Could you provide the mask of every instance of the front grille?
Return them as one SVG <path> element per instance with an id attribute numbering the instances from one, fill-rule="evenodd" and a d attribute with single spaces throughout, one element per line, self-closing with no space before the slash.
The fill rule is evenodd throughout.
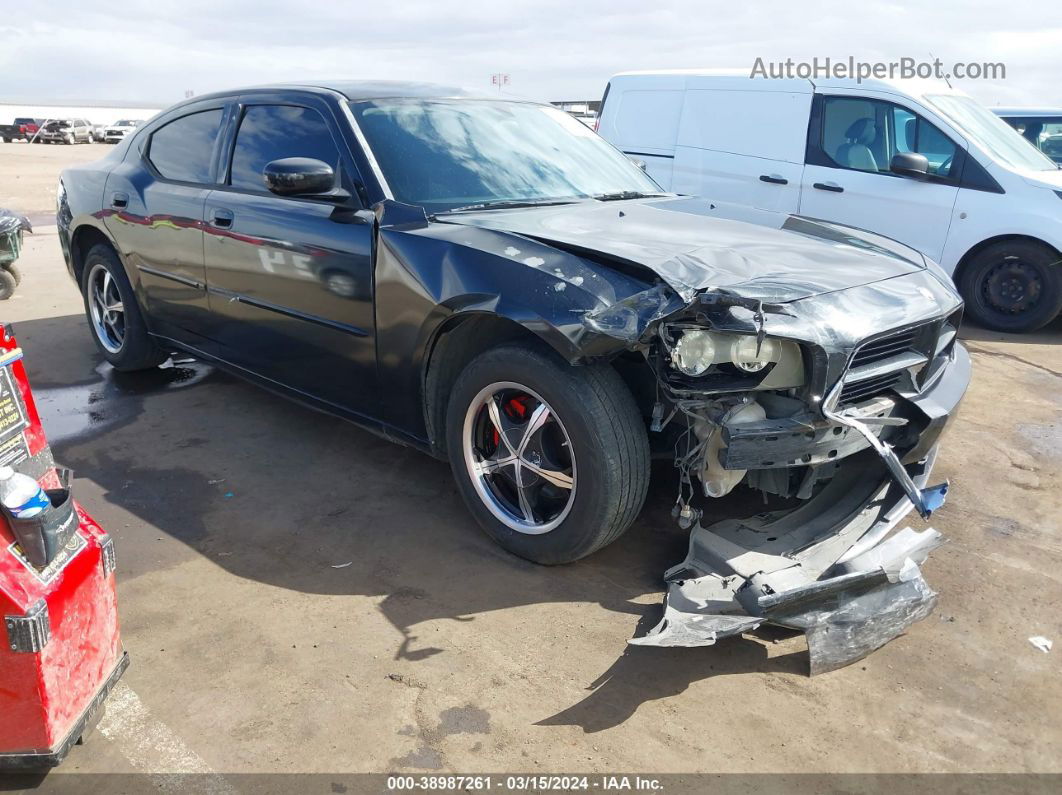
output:
<path id="1" fill-rule="evenodd" d="M 856 351 L 850 367 L 855 368 L 883 361 L 899 354 L 912 350 L 920 329 L 915 328 L 884 337 L 865 344 Z"/>
<path id="2" fill-rule="evenodd" d="M 927 345 L 932 345 L 930 325 L 923 325 L 900 331 L 875 339 L 860 346 L 853 356 L 840 397 L 840 403 L 853 403 L 879 396 L 900 386 L 909 368 L 926 362 L 932 354 L 932 348 L 926 350 Z"/>
<path id="3" fill-rule="evenodd" d="M 845 385 L 842 389 L 839 403 L 852 403 L 880 395 L 896 386 L 902 376 L 902 371 L 897 371 L 884 374 L 876 377 Z"/>

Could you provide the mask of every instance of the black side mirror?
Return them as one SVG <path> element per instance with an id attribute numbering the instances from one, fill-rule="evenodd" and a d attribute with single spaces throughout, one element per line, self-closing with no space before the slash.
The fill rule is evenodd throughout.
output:
<path id="1" fill-rule="evenodd" d="M 890 171 L 898 175 L 918 179 L 924 179 L 928 176 L 929 164 L 926 156 L 916 153 L 905 153 L 901 152 L 894 155 L 890 163 Z"/>
<path id="2" fill-rule="evenodd" d="M 263 170 L 263 177 L 268 188 L 272 193 L 283 196 L 311 196 L 332 193 L 335 186 L 335 175 L 332 167 L 320 160 L 300 157 L 293 157 L 275 160 L 268 163 Z"/>

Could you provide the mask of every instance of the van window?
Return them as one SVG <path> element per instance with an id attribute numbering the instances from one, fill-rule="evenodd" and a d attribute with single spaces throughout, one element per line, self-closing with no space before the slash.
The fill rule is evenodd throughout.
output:
<path id="1" fill-rule="evenodd" d="M 610 138 L 617 147 L 625 150 L 656 149 L 673 150 L 685 93 L 681 90 L 633 90 L 614 93 L 608 104 L 616 103 L 617 107 L 612 122 L 613 130 Z"/>
<path id="2" fill-rule="evenodd" d="M 924 155 L 929 163 L 929 173 L 943 177 L 951 176 L 957 146 L 944 133 L 920 116 L 901 106 L 888 102 L 863 98 L 826 96 L 824 100 L 821 146 L 823 153 L 841 168 L 889 174 L 892 157 L 898 153 L 916 153 Z"/>
<path id="3" fill-rule="evenodd" d="M 222 120 L 222 109 L 215 109 L 183 116 L 157 129 L 152 135 L 147 158 L 163 177 L 186 182 L 205 183 L 211 181 L 211 167 L 213 151 Z"/>
<path id="4" fill-rule="evenodd" d="M 799 163 L 804 159 L 807 122 L 810 110 L 811 94 L 768 91 L 688 90 L 678 137 L 678 145 L 720 152 Z"/>

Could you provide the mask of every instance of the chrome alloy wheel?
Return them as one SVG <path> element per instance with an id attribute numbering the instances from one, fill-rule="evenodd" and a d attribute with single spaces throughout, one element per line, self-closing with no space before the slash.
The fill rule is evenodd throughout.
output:
<path id="1" fill-rule="evenodd" d="M 90 316 L 94 331 L 101 344 L 109 353 L 116 354 L 121 351 L 125 338 L 125 318 L 124 307 L 117 283 L 108 269 L 100 263 L 91 268 L 87 283 Z"/>
<path id="2" fill-rule="evenodd" d="M 547 533 L 558 527 L 568 515 L 574 502 L 577 481 L 575 456 L 568 433 L 560 419 L 550 406 L 533 390 L 513 382 L 497 382 L 484 387 L 470 404 L 465 416 L 462 435 L 464 461 L 475 489 L 484 504 L 499 521 L 517 532 L 534 535 Z"/>

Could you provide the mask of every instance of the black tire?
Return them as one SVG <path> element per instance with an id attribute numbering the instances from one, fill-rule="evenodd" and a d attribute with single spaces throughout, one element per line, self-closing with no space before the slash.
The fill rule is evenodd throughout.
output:
<path id="1" fill-rule="evenodd" d="M 14 275 L 9 272 L 6 268 L 0 268 L 0 300 L 6 300 L 13 296 L 17 284 L 17 281 Z"/>
<path id="2" fill-rule="evenodd" d="M 81 289 L 90 331 L 99 351 L 116 370 L 127 372 L 153 368 L 167 359 L 167 355 L 159 349 L 147 331 L 137 300 L 123 266 L 112 248 L 104 244 L 97 244 L 90 249 L 85 259 L 82 275 Z M 103 268 L 109 273 L 120 296 L 123 310 L 123 332 L 117 351 L 104 342 L 94 320 L 90 296 L 90 281 L 94 279 L 97 268 Z"/>
<path id="3" fill-rule="evenodd" d="M 13 139 L 6 137 L 3 138 L 4 143 L 11 143 Z"/>
<path id="4" fill-rule="evenodd" d="M 1019 333 L 1034 331 L 1051 322 L 1062 309 L 1062 257 L 1047 245 L 1028 240 L 1013 240 L 993 244 L 977 254 L 963 269 L 958 286 L 965 301 L 967 316 L 978 324 L 997 331 Z"/>
<path id="5" fill-rule="evenodd" d="M 627 387 L 613 369 L 607 365 L 571 366 L 552 353 L 508 344 L 482 353 L 460 374 L 450 394 L 446 423 L 447 450 L 458 489 L 472 514 L 489 536 L 510 552 L 531 561 L 547 565 L 569 563 L 586 556 L 614 541 L 631 525 L 643 506 L 649 482 L 649 450 L 645 423 Z M 567 514 L 556 528 L 537 535 L 521 532 L 500 521 L 480 495 L 465 460 L 466 419 L 481 391 L 499 382 L 513 382 L 536 392 L 562 422 L 575 460 L 574 491 Z"/>
<path id="6" fill-rule="evenodd" d="M 21 283 L 22 277 L 21 271 L 15 263 L 11 262 L 2 266 L 2 269 L 8 273 L 14 278 L 14 282 L 16 287 Z"/>

